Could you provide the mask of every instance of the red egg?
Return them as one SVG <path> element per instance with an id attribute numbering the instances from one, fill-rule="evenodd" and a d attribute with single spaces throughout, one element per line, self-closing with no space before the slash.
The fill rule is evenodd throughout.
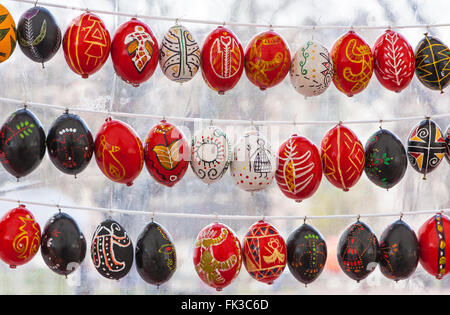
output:
<path id="1" fill-rule="evenodd" d="M 278 153 L 278 167 L 275 178 L 280 189 L 287 197 L 293 199 L 298 202 L 310 197 L 316 192 L 320 184 L 322 177 L 322 164 L 320 155 L 316 146 L 306 138 L 295 134 L 281 144 Z"/>
<path id="2" fill-rule="evenodd" d="M 193 261 L 195 269 L 198 275 L 203 282 L 219 291 L 230 284 L 239 274 L 242 264 L 241 244 L 233 231 L 227 226 L 221 223 L 216 222 L 207 226 L 200 231 L 194 245 Z"/>
<path id="3" fill-rule="evenodd" d="M 210 88 L 222 94 L 231 89 L 237 84 L 243 72 L 244 58 L 243 48 L 239 40 L 233 32 L 225 27 L 219 26 L 206 37 L 202 49 L 201 57 L 202 63 L 201 65 L 203 78 Z"/>
<path id="4" fill-rule="evenodd" d="M 288 45 L 282 37 L 281 35 L 271 30 L 259 33 L 251 39 L 245 50 L 245 68 L 248 79 L 262 90 L 272 87 L 282 82 L 290 70 L 291 56 Z"/>
<path id="5" fill-rule="evenodd" d="M 32 213 L 23 205 L 19 205 L 18 207 L 11 210 L 3 216 L 0 222 L 0 258 L 12 268 L 26 263 L 32 259 L 39 249 L 41 240 L 41 230 Z"/>
<path id="6" fill-rule="evenodd" d="M 371 49 L 365 41 L 353 31 L 349 31 L 339 39 L 332 48 L 331 52 L 334 69 L 333 81 L 336 87 L 342 92 L 349 96 L 352 96 L 360 92 L 366 88 L 372 76 L 374 63 L 373 57 Z"/>
<path id="7" fill-rule="evenodd" d="M 95 143 L 95 155 L 97 163 L 102 172 L 111 180 L 118 183 L 122 183 L 131 186 L 133 182 L 139 175 L 142 169 L 144 160 L 144 155 L 142 143 L 139 137 L 132 127 L 127 124 L 120 121 L 108 118 L 102 126 L 96 136 Z"/>
<path id="8" fill-rule="evenodd" d="M 320 153 L 321 155 L 324 174 L 331 184 L 346 191 L 357 183 L 363 172 L 365 161 L 365 156 L 364 149 L 360 141 L 353 131 L 343 125 L 339 124 L 328 131 L 322 140 Z"/>
<path id="9" fill-rule="evenodd" d="M 404 37 L 400 34 L 391 30 L 387 30 L 384 34 L 379 37 L 375 43 L 373 49 L 374 65 L 374 69 L 376 76 L 381 84 L 386 88 L 395 92 L 399 92 L 409 85 L 414 75 L 415 67 L 415 57 L 414 52 L 411 46 Z"/>
<path id="10" fill-rule="evenodd" d="M 131 20 L 122 24 L 117 30 L 112 41 L 111 52 L 111 56 L 114 68 L 117 74 L 126 82 L 136 87 L 147 80 L 153 75 L 158 64 L 159 52 L 158 43 L 152 31 L 148 25 L 132 17 Z"/>
<path id="11" fill-rule="evenodd" d="M 109 55 L 111 43 L 110 35 L 103 22 L 99 17 L 94 14 L 87 12 L 74 19 L 66 31 L 63 40 L 63 47 L 65 59 L 71 70 L 85 78 L 97 72 L 105 63 Z"/>
<path id="12" fill-rule="evenodd" d="M 145 140 L 144 152 L 145 154 L 145 162 L 147 169 L 150 174 L 157 182 L 166 186 L 171 187 L 181 180 L 185 173 L 189 164 L 190 152 L 188 143 L 181 130 L 175 126 L 163 120 L 153 127 L 148 134 Z"/>

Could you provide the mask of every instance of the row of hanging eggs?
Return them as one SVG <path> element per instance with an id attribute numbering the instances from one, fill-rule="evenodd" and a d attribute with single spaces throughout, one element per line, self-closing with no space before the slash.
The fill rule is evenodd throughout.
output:
<path id="1" fill-rule="evenodd" d="M 57 52 L 62 42 L 65 58 L 69 67 L 84 79 L 96 72 L 104 65 L 110 53 L 116 73 L 125 81 L 136 87 L 152 76 L 159 62 L 162 71 L 171 81 L 186 82 L 193 78 L 200 67 L 204 79 L 209 87 L 221 94 L 233 88 L 238 82 L 244 70 L 249 80 L 262 90 L 278 85 L 290 72 L 290 81 L 297 91 L 306 96 L 321 95 L 333 81 L 337 89 L 349 96 L 359 93 L 367 87 L 374 72 L 382 85 L 392 91 L 399 92 L 408 86 L 416 72 L 418 79 L 428 88 L 442 91 L 450 81 L 446 66 L 449 60 L 449 48 L 436 38 L 427 35 L 419 42 L 415 53 L 405 38 L 399 33 L 389 30 L 377 39 L 372 50 L 360 36 L 351 30 L 337 40 L 330 52 L 320 43 L 312 39 L 303 44 L 292 57 L 288 45 L 281 35 L 272 30 L 261 32 L 253 37 L 244 51 L 238 38 L 233 32 L 223 26 L 219 26 L 207 36 L 201 49 L 192 35 L 184 26 L 176 25 L 169 29 L 159 46 L 156 38 L 148 25 L 134 18 L 119 26 L 112 40 L 102 20 L 94 14 L 87 12 L 75 18 L 62 37 L 60 29 L 51 13 L 43 7 L 35 6 L 25 12 L 20 18 L 17 31 L 18 44 L 27 57 L 36 62 L 43 63 L 51 59 Z M 0 39 L 1 61 L 7 60 L 14 50 L 16 41 L 16 32 L 14 20 L 5 7 L 0 6 L 1 20 L 0 25 L 5 24 Z"/>

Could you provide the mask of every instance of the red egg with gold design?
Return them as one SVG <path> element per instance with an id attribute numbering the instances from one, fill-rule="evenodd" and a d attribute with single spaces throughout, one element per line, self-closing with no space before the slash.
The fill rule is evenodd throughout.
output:
<path id="1" fill-rule="evenodd" d="M 322 159 L 323 171 L 325 176 L 331 184 L 346 191 L 357 183 L 363 173 L 365 162 L 365 154 L 364 149 L 360 141 L 353 131 L 343 125 L 339 124 L 328 131 L 322 140 L 320 153 Z"/>
<path id="2" fill-rule="evenodd" d="M 370 46 L 358 35 L 353 31 L 349 31 L 339 39 L 333 46 L 331 52 L 334 70 L 333 82 L 338 89 L 350 97 L 364 90 L 368 85 L 373 73 L 374 61 Z"/>
<path id="3" fill-rule="evenodd" d="M 446 245 L 449 243 L 450 227 L 450 222 L 449 218 L 441 213 L 437 213 L 426 221 L 420 228 L 418 232 L 419 248 L 420 255 L 419 260 L 423 268 L 430 274 L 439 279 L 441 279 L 450 272 L 450 268 L 446 262 L 450 257 L 450 247 Z"/>
<path id="4" fill-rule="evenodd" d="M 18 207 L 11 210 L 4 215 L 0 221 L 0 258 L 12 268 L 26 263 L 32 259 L 39 249 L 41 240 L 41 230 L 39 225 L 30 211 L 23 205 L 19 205 Z"/>
<path id="5" fill-rule="evenodd" d="M 244 54 L 242 46 L 236 35 L 230 30 L 222 26 L 219 26 L 206 37 L 202 47 L 201 60 L 202 60 L 201 65 L 203 78 L 210 88 L 222 94 L 231 89 L 237 84 L 243 72 L 244 62 Z"/>
<path id="6" fill-rule="evenodd" d="M 101 127 L 95 138 L 95 155 L 98 166 L 105 176 L 114 182 L 121 183 L 131 186 L 133 182 L 139 175 L 143 167 L 144 159 L 144 155 L 142 143 L 139 137 L 132 127 L 121 121 L 108 118 Z"/>
<path id="7" fill-rule="evenodd" d="M 182 131 L 174 125 L 163 120 L 153 127 L 148 134 L 145 140 L 144 150 L 145 156 L 145 162 L 147 169 L 150 174 L 157 182 L 166 186 L 171 187 L 181 180 L 186 172 L 189 164 L 190 152 L 188 143 Z"/>
<path id="8" fill-rule="evenodd" d="M 74 19 L 66 31 L 63 40 L 63 47 L 65 59 L 71 70 L 83 78 L 87 78 L 99 70 L 107 60 L 110 52 L 111 40 L 110 35 L 103 22 L 97 15 L 87 12 Z"/>
<path id="9" fill-rule="evenodd" d="M 262 220 L 260 220 L 251 226 L 243 241 L 243 250 L 244 264 L 247 270 L 252 277 L 257 280 L 269 284 L 271 284 L 281 275 L 285 268 L 287 260 L 287 249 L 285 241 L 274 226 Z"/>
<path id="10" fill-rule="evenodd" d="M 259 33 L 252 38 L 246 48 L 245 53 L 245 69 L 247 77 L 251 82 L 262 90 L 272 87 L 282 82 L 290 70 L 291 56 L 289 48 L 282 36 L 272 30 Z"/>
<path id="11" fill-rule="evenodd" d="M 131 20 L 122 24 L 117 30 L 112 41 L 111 52 L 111 56 L 115 72 L 126 82 L 136 87 L 147 80 L 153 75 L 158 64 L 159 52 L 158 43 L 152 31 L 148 25 L 132 17 Z"/>
<path id="12" fill-rule="evenodd" d="M 200 231 L 196 239 L 194 246 L 193 261 L 195 270 L 202 281 L 209 286 L 214 288 L 218 291 L 220 291 L 231 283 L 239 274 L 242 264 L 242 252 L 241 245 L 233 230 L 224 224 L 216 222 L 207 226 Z"/>

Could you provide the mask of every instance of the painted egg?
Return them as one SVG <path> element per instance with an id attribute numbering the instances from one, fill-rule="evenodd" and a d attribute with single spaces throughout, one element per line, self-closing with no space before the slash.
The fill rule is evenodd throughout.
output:
<path id="1" fill-rule="evenodd" d="M 428 88 L 434 90 L 440 90 L 443 94 L 443 89 L 450 83 L 450 68 L 447 66 L 450 61 L 450 51 L 448 47 L 438 39 L 435 37 L 425 34 L 425 36 L 418 44 L 415 51 L 415 72 L 417 77 L 422 84 Z"/>
<path id="2" fill-rule="evenodd" d="M 418 239 L 415 233 L 407 223 L 400 219 L 396 221 L 385 229 L 380 239 L 380 261 L 379 263 L 382 274 L 388 278 L 397 281 L 406 279 L 413 274 L 417 267 L 419 260 L 419 246 Z"/>
<path id="3" fill-rule="evenodd" d="M 105 278 L 118 280 L 127 275 L 131 268 L 133 263 L 134 251 L 132 241 L 125 230 L 117 221 L 110 219 L 106 219 L 97 227 L 92 238 L 91 247 L 91 258 L 95 268 Z"/>
<path id="4" fill-rule="evenodd" d="M 0 134 L 0 157 L 4 168 L 12 175 L 17 178 L 23 177 L 34 171 L 40 164 L 45 154 L 46 148 L 45 144 L 46 136 L 43 128 L 38 118 L 30 111 L 26 109 L 19 109 L 11 115 L 3 125 Z"/>
<path id="5" fill-rule="evenodd" d="M 417 171 L 424 174 L 424 179 L 426 178 L 426 174 L 434 170 L 441 162 L 446 152 L 446 145 L 444 137 L 438 125 L 432 119 L 425 119 L 415 126 L 411 131 L 408 137 L 407 146 L 407 152 L 409 161 L 412 167 Z"/>
<path id="6" fill-rule="evenodd" d="M 136 267 L 138 272 L 142 279 L 151 284 L 158 286 L 170 280 L 177 268 L 177 258 L 174 243 L 170 235 L 162 226 L 153 221 L 146 225 L 146 226 L 139 236 L 136 245 Z"/>
<path id="7" fill-rule="evenodd" d="M 19 205 L 19 206 L 7 212 L 0 221 L 0 258 L 13 269 L 28 262 L 33 258 L 39 249 L 41 241 L 41 230 L 39 225 L 30 211 L 23 205 Z"/>
<path id="8" fill-rule="evenodd" d="M 365 166 L 364 170 L 369 180 L 378 186 L 387 189 L 389 189 L 396 185 L 403 177 L 406 171 L 408 163 L 407 160 L 406 151 L 401 141 L 391 132 L 385 129 L 380 129 L 370 137 L 365 146 Z"/>
<path id="9" fill-rule="evenodd" d="M 307 97 L 321 95 L 329 86 L 333 77 L 333 66 L 329 52 L 321 43 L 312 40 L 302 44 L 293 57 L 290 69 L 290 80 L 297 92 Z"/>
<path id="10" fill-rule="evenodd" d="M 372 52 L 370 46 L 358 35 L 353 31 L 349 31 L 341 37 L 338 40 L 333 46 L 331 53 L 334 70 L 334 74 L 333 81 L 338 90 L 350 97 L 364 90 L 369 83 L 373 73 L 374 62 Z"/>
<path id="11" fill-rule="evenodd" d="M 320 153 L 322 160 L 324 174 L 331 184 L 346 191 L 357 183 L 363 172 L 365 161 L 365 155 L 363 146 L 357 136 L 348 128 L 339 124 L 328 131 L 322 140 Z"/>
<path id="12" fill-rule="evenodd" d="M 80 266 L 84 259 L 86 254 L 86 240 L 76 221 L 69 215 L 61 212 L 60 212 L 51 217 L 46 224 L 42 235 L 41 248 L 41 253 L 44 261 L 51 270 L 60 275 L 66 276 L 72 273 Z"/>
<path id="13" fill-rule="evenodd" d="M 358 221 L 348 227 L 341 236 L 338 245 L 337 256 L 339 264 L 343 272 L 352 279 L 358 282 L 364 279 L 374 271 L 379 261 L 379 244 L 376 236 L 366 224 L 360 221 Z"/>
<path id="14" fill-rule="evenodd" d="M 214 288 L 218 291 L 220 291 L 231 283 L 239 274 L 242 264 L 242 251 L 240 242 L 233 231 L 229 227 L 224 224 L 216 222 L 207 226 L 200 231 L 196 239 L 194 246 L 193 261 L 196 272 L 202 281 L 209 286 Z"/>
<path id="15" fill-rule="evenodd" d="M 181 130 L 174 125 L 163 120 L 150 130 L 145 140 L 144 152 L 145 156 L 145 163 L 148 171 L 153 178 L 159 183 L 169 187 L 173 186 L 182 179 L 189 165 L 189 146 L 187 141 Z"/>
<path id="16" fill-rule="evenodd" d="M 219 26 L 207 36 L 203 44 L 201 54 L 201 62 L 202 74 L 205 81 L 210 88 L 222 94 L 231 89 L 237 84 L 243 72 L 244 64 L 244 54 L 242 46 L 236 35 L 230 30 L 224 27 Z"/>
<path id="17" fill-rule="evenodd" d="M 450 221 L 448 217 L 439 213 L 438 213 L 426 221 L 420 228 L 418 234 L 420 252 L 420 256 L 419 260 L 422 267 L 430 274 L 434 276 L 438 279 L 442 279 L 450 270 L 446 264 L 446 260 L 450 256 L 449 247 L 445 245 L 448 243 L 446 236 L 448 236 L 450 229 Z"/>
<path id="18" fill-rule="evenodd" d="M 183 25 L 176 25 L 171 27 L 165 35 L 161 43 L 160 50 L 159 64 L 162 71 L 166 77 L 173 81 L 183 83 L 192 79 L 196 74 L 201 65 L 201 53 L 199 45 L 190 32 Z"/>
<path id="19" fill-rule="evenodd" d="M 291 273 L 297 280 L 306 285 L 312 282 L 318 278 L 322 272 L 325 266 L 327 258 L 327 245 L 322 235 L 313 227 L 307 224 L 303 224 L 292 232 L 287 239 L 287 264 Z"/>
<path id="20" fill-rule="evenodd" d="M 18 23 L 17 34 L 19 45 L 22 51 L 27 57 L 36 62 L 43 63 L 49 61 L 56 54 L 60 47 L 62 38 L 61 31 L 53 15 L 46 8 L 35 6 L 26 11 L 21 17 Z"/>
<path id="21" fill-rule="evenodd" d="M 15 49 L 16 45 L 16 28 L 14 20 L 10 13 L 4 6 L 0 4 L 0 63 L 5 61 L 11 56 Z"/>
<path id="22" fill-rule="evenodd" d="M 125 184 L 130 187 L 139 175 L 142 169 L 144 161 L 144 155 L 142 143 L 139 137 L 132 127 L 127 124 L 120 121 L 108 118 L 101 127 L 95 138 L 95 155 L 97 164 L 106 177 L 115 182 Z"/>
<path id="23" fill-rule="evenodd" d="M 148 25 L 134 18 L 124 23 L 118 28 L 113 38 L 111 46 L 111 57 L 115 71 L 122 80 L 136 87 L 149 79 L 154 73 L 158 64 L 159 54 L 159 50 L 157 41 L 152 31 Z"/>
<path id="24" fill-rule="evenodd" d="M 53 123 L 47 135 L 47 148 L 50 159 L 55 166 L 61 171 L 67 174 L 76 175 L 82 172 L 88 165 L 93 155 L 94 149 L 94 140 L 91 132 L 82 118 L 74 114 L 65 113 L 57 118 Z"/>
<path id="25" fill-rule="evenodd" d="M 83 78 L 87 78 L 99 70 L 105 63 L 108 58 L 110 52 L 111 40 L 110 35 L 103 22 L 97 15 L 87 12 L 74 19 L 66 30 L 63 40 L 63 48 L 66 61 L 70 69 Z"/>
<path id="26" fill-rule="evenodd" d="M 278 153 L 278 166 L 275 177 L 280 190 L 289 198 L 293 199 L 298 202 L 310 197 L 316 192 L 320 184 L 322 177 L 322 164 L 320 155 L 316 146 L 306 138 L 295 134 L 281 144 Z"/>
<path id="27" fill-rule="evenodd" d="M 210 184 L 216 182 L 221 179 L 227 170 L 232 160 L 232 155 L 231 146 L 227 137 L 224 131 L 218 127 L 214 126 L 210 126 L 196 132 L 192 140 L 191 153 L 191 158 L 190 163 L 195 175 L 207 184 Z"/>
<path id="28" fill-rule="evenodd" d="M 261 135 L 258 131 L 253 129 L 247 131 L 243 137 L 242 136 L 234 148 L 233 160 L 230 167 L 230 171 L 234 181 L 239 188 L 248 191 L 255 191 L 264 189 L 271 184 L 274 178 L 277 167 L 277 162 L 270 145 L 267 139 Z"/>
<path id="29" fill-rule="evenodd" d="M 400 34 L 391 30 L 387 30 L 384 34 L 379 37 L 375 43 L 373 48 L 374 66 L 374 71 L 377 78 L 382 85 L 386 88 L 397 93 L 401 91 L 409 85 L 414 75 L 415 65 L 415 59 L 414 52 L 411 46 L 404 37 Z"/>
<path id="30" fill-rule="evenodd" d="M 243 240 L 243 262 L 248 272 L 254 279 L 264 283 L 271 284 L 281 275 L 285 268 L 287 261 L 286 245 L 284 240 L 275 227 L 268 223 L 261 220 L 251 226 L 248 231 Z"/>
<path id="31" fill-rule="evenodd" d="M 446 156 L 445 154 L 448 163 L 450 164 L 450 125 L 447 127 L 445 139 L 446 145 Z"/>
<path id="32" fill-rule="evenodd" d="M 275 86 L 283 81 L 290 69 L 291 61 L 291 54 L 287 43 L 281 35 L 271 30 L 259 33 L 252 38 L 248 44 L 245 51 L 245 71 L 248 78 L 251 82 L 262 90 Z"/>

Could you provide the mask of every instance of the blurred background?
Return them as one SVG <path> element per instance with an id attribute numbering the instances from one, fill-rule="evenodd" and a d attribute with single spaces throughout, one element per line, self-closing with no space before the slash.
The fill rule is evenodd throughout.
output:
<path id="1" fill-rule="evenodd" d="M 281 84 L 262 92 L 243 75 L 235 88 L 224 95 L 218 95 L 205 84 L 199 71 L 194 79 L 181 85 L 166 78 L 159 67 L 153 76 L 138 88 L 128 85 L 115 75 L 110 57 L 101 70 L 84 80 L 71 71 L 65 61 L 62 48 L 44 67 L 27 59 L 18 46 L 10 59 L 0 65 L 1 80 L 0 97 L 90 109 L 173 116 L 197 117 L 211 119 L 278 120 L 358 120 L 443 114 L 450 112 L 449 94 L 427 89 L 415 78 L 399 95 L 381 87 L 374 74 L 368 88 L 350 99 L 332 85 L 322 95 L 306 99 L 295 91 L 287 76 Z M 380 213 L 450 208 L 449 185 L 450 165 L 445 161 L 425 179 L 409 166 L 403 180 L 389 192 L 372 184 L 364 174 L 355 187 L 346 193 L 334 187 L 324 177 L 316 194 L 299 204 L 285 197 L 274 182 L 266 190 L 250 194 L 235 186 L 229 174 L 213 185 L 206 185 L 194 175 L 190 168 L 182 180 L 172 188 L 163 187 L 152 179 L 145 168 L 131 187 L 113 183 L 104 177 L 93 158 L 87 169 L 75 178 L 57 170 L 46 155 L 40 166 L 32 174 L 18 181 L 2 168 L 0 172 L 0 197 L 49 203 L 162 212 L 251 215 L 322 215 Z M 154 217 L 171 235 L 176 246 L 178 268 L 171 280 L 158 288 L 142 281 L 134 266 L 126 277 L 117 282 L 103 278 L 93 267 L 89 251 L 95 227 L 106 217 L 102 212 L 61 209 L 77 221 L 87 240 L 88 252 L 80 268 L 66 279 L 52 272 L 44 263 L 40 252 L 27 264 L 12 270 L 5 263 L 0 264 L 0 294 L 256 294 L 419 294 L 450 293 L 450 277 L 437 281 L 419 265 L 413 276 L 397 283 L 384 277 L 378 268 L 366 279 L 357 283 L 346 276 L 339 268 L 336 257 L 336 246 L 340 235 L 355 219 L 326 219 L 308 221 L 327 239 L 328 255 L 327 266 L 319 278 L 307 287 L 298 282 L 287 269 L 272 286 L 253 280 L 244 268 L 232 284 L 219 293 L 203 284 L 194 269 L 192 258 L 194 240 L 201 229 L 213 221 L 204 219 L 182 219 L 159 216 Z M 136 0 L 132 2 L 123 0 L 74 0 L 64 3 L 70 6 L 147 15 L 235 22 L 290 25 L 354 25 L 399 25 L 447 23 L 450 1 L 386 0 L 299 1 L 291 0 L 274 1 L 202 0 Z M 308 138 L 318 146 L 330 125 L 299 126 L 288 125 L 261 128 L 271 142 L 274 150 L 288 137 L 295 132 Z M 301 44 L 313 36 L 329 49 L 346 30 L 304 31 L 274 28 L 288 41 L 292 56 Z M 116 214 L 112 217 L 121 223 L 135 244 L 137 237 L 152 217 L 148 214 Z M 424 28 L 399 30 L 414 48 L 426 31 L 450 44 L 450 28 Z M 47 7 L 54 15 L 63 33 L 72 20 L 83 12 Z M 405 144 L 410 131 L 419 120 L 382 124 L 398 136 Z M 157 121 L 143 118 L 120 118 L 135 128 L 142 140 Z M 52 123 L 63 111 L 30 107 L 48 132 Z M 184 23 L 200 45 L 215 25 Z M 397 217 L 377 217 L 362 220 L 380 237 L 383 230 Z M 273 224 L 286 239 L 304 220 L 272 220 Z M 363 145 L 378 128 L 378 124 L 348 125 L 357 134 Z M 30 205 L 28 209 L 33 213 L 42 228 L 57 209 Z M 231 27 L 245 48 L 252 36 L 265 29 L 252 27 Z M 143 20 L 151 27 L 159 42 L 174 23 L 169 21 Z M 10 11 L 17 23 L 21 14 L 33 5 L 4 0 L 2 4 Z M 104 121 L 106 114 L 80 114 L 95 135 Z M 99 14 L 113 38 L 116 28 L 130 18 Z M 253 221 L 222 220 L 242 239 Z M 416 232 L 431 215 L 420 214 L 403 218 Z M 356 31 L 372 47 L 382 30 Z M 218 125 L 230 133 L 229 138 L 235 143 L 246 128 Z M 0 112 L 2 121 L 21 106 L 2 102 Z M 177 123 L 189 138 L 192 132 L 194 123 Z M 0 202 L 0 216 L 15 207 L 14 203 Z M 447 118 L 435 120 L 444 132 L 450 122 Z"/>

